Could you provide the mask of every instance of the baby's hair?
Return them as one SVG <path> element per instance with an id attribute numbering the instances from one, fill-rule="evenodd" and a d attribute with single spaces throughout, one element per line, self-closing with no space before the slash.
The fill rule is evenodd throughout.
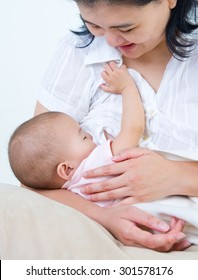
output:
<path id="1" fill-rule="evenodd" d="M 193 37 L 189 35 L 198 28 L 196 9 L 198 1 L 196 0 L 177 0 L 176 6 L 171 10 L 171 14 L 166 30 L 166 39 L 167 45 L 173 55 L 180 60 L 185 58 L 189 56 L 195 46 L 195 41 Z M 76 2 L 91 8 L 95 5 L 99 3 L 104 3 L 110 6 L 117 5 L 130 6 L 128 5 L 135 6 L 143 6 L 148 4 L 152 2 L 159 2 L 162 0 L 73 0 Z M 80 36 L 84 35 L 88 35 L 88 40 L 85 45 L 80 47 L 85 47 L 91 44 L 94 39 L 94 37 L 89 31 L 84 21 L 80 31 L 71 31 Z M 194 19 L 192 18 L 194 14 Z"/>
<path id="2" fill-rule="evenodd" d="M 30 119 L 23 123 L 15 130 L 10 139 L 8 147 L 8 154 L 11 168 L 13 172 L 17 178 L 23 185 L 34 188 L 47 189 L 51 188 L 52 189 L 61 187 L 61 182 L 59 186 L 55 186 L 53 183 L 55 178 L 58 179 L 56 168 L 60 160 L 60 153 L 58 153 L 58 143 L 56 143 L 54 139 L 54 135 L 57 130 L 57 119 L 65 114 L 58 112 L 46 112 Z M 56 130 L 54 129 L 56 125 Z"/>

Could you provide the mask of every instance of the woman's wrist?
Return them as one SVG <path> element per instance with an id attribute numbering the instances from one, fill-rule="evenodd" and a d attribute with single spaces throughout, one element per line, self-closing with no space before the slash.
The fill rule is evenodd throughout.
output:
<path id="1" fill-rule="evenodd" d="M 178 162 L 174 162 L 175 168 L 175 177 L 177 178 L 175 182 L 176 185 L 174 189 L 175 189 L 175 193 L 173 194 L 192 196 L 198 196 L 198 162 L 182 161 Z"/>

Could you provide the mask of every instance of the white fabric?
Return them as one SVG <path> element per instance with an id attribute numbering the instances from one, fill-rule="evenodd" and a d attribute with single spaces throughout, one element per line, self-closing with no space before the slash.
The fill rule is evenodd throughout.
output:
<path id="1" fill-rule="evenodd" d="M 100 37 L 96 38 L 88 47 L 82 48 L 77 48 L 77 45 L 82 45 L 82 39 L 72 34 L 68 34 L 60 43 L 59 47 L 50 67 L 45 76 L 40 93 L 38 98 L 41 103 L 50 110 L 61 111 L 71 115 L 89 132 L 93 135 L 94 139 L 97 144 L 101 143 L 105 140 L 103 132 L 104 129 L 115 138 L 120 129 L 121 109 L 121 96 L 103 92 L 99 86 L 102 82 L 101 73 L 106 62 L 112 60 L 116 60 L 120 64 L 123 62 L 119 52 L 115 49 L 107 45 L 104 38 Z M 197 77 L 198 69 L 198 53 L 196 49 L 191 57 L 183 62 L 179 61 L 172 57 L 168 64 L 159 89 L 157 94 L 144 78 L 135 70 L 129 69 L 139 89 L 144 106 L 147 118 L 146 125 L 146 137 L 141 141 L 140 145 L 155 150 L 163 151 L 176 154 L 191 159 L 198 160 L 198 112 L 197 108 L 198 100 L 198 81 Z"/>

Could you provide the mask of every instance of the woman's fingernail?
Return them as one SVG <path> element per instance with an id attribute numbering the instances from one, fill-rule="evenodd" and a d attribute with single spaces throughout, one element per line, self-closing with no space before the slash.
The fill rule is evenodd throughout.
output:
<path id="1" fill-rule="evenodd" d="M 184 233 L 180 232 L 181 233 L 177 233 L 176 236 L 176 240 L 179 241 L 183 239 L 186 235 Z"/>
<path id="2" fill-rule="evenodd" d="M 169 225 L 165 223 L 161 222 L 163 223 L 159 223 L 158 226 L 159 228 L 166 231 L 169 230 Z"/>
<path id="3" fill-rule="evenodd" d="M 183 244 L 184 247 L 187 248 L 191 246 L 192 245 L 189 241 L 185 240 L 185 242 Z"/>

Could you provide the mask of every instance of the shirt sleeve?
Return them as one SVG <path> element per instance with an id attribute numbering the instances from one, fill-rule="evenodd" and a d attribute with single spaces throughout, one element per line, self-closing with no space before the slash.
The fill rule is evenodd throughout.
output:
<path id="1" fill-rule="evenodd" d="M 85 64 L 85 59 L 88 52 L 89 47 L 81 48 L 77 47 L 81 42 L 82 38 L 75 35 L 69 32 L 60 42 L 57 48 L 56 53 L 46 73 L 42 82 L 40 90 L 38 94 L 38 101 L 46 108 L 51 111 L 58 111 L 66 113 L 70 115 L 75 119 L 79 121 L 86 115 L 89 110 L 90 105 L 92 85 L 94 80 L 92 68 L 86 65 Z"/>

